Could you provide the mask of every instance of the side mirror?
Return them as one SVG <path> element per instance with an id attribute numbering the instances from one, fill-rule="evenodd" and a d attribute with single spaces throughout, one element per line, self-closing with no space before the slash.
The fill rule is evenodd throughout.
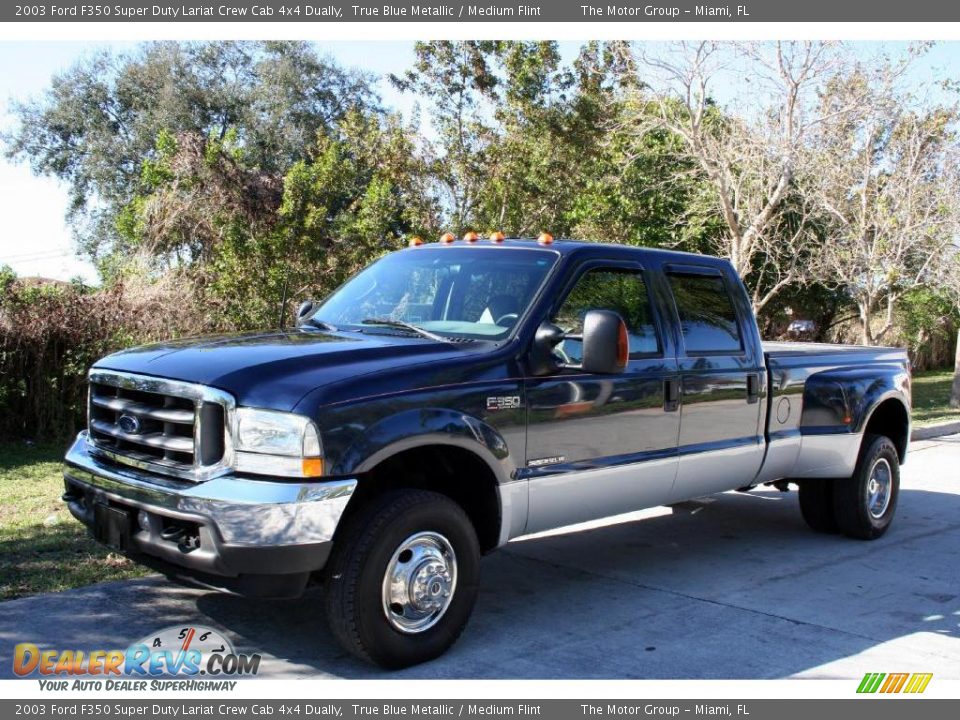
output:
<path id="1" fill-rule="evenodd" d="M 301 302 L 297 309 L 296 318 L 297 325 L 300 325 L 307 316 L 312 312 L 315 307 L 315 304 L 313 300 L 306 300 Z"/>
<path id="2" fill-rule="evenodd" d="M 614 374 L 624 372 L 629 358 L 629 340 L 626 324 L 617 312 L 605 310 L 591 310 L 585 314 L 582 340 L 582 355 L 581 368 L 585 373 Z"/>
<path id="3" fill-rule="evenodd" d="M 629 357 L 629 340 L 626 324 L 617 312 L 605 310 L 591 310 L 585 313 L 583 335 L 566 334 L 556 325 L 545 322 L 537 329 L 531 359 L 531 372 L 535 375 L 545 375 L 560 369 L 569 369 L 598 374 L 615 374 L 625 371 Z M 567 364 L 559 362 L 553 354 L 554 348 L 565 339 L 576 340 L 582 342 L 582 359 L 580 364 Z"/>

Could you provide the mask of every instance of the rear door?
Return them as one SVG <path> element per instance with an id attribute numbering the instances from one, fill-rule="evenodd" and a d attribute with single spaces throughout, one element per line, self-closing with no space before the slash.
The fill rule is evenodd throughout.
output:
<path id="1" fill-rule="evenodd" d="M 671 500 L 677 501 L 745 486 L 753 479 L 762 464 L 764 449 L 760 409 L 765 376 L 757 333 L 752 330 L 753 320 L 741 287 L 715 267 L 682 264 L 667 266 L 665 276 L 674 304 L 680 336 L 678 363 L 681 380 L 681 407 L 678 472 Z"/>
<path id="2" fill-rule="evenodd" d="M 652 296 L 650 276 L 635 262 L 588 262 L 578 267 L 551 313 L 551 321 L 572 335 L 581 332 L 584 314 L 593 308 L 617 311 L 629 326 L 630 360 L 624 373 L 601 376 L 563 369 L 548 377 L 532 377 L 525 380 L 528 415 L 527 467 L 521 471 L 530 480 L 528 533 L 662 504 L 668 500 L 675 476 L 679 413 L 674 405 L 665 407 L 665 385 L 669 381 L 677 382 L 677 366 L 672 342 L 665 338 Z M 576 364 L 581 358 L 581 343 L 567 340 L 558 347 L 558 360 Z"/>

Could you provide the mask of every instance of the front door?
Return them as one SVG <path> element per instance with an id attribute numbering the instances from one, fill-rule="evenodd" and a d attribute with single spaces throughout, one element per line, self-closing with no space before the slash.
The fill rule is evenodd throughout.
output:
<path id="1" fill-rule="evenodd" d="M 552 375 L 525 379 L 528 410 L 527 466 L 521 471 L 529 480 L 528 533 L 659 505 L 668 501 L 676 473 L 679 414 L 675 405 L 665 404 L 666 382 L 677 382 L 677 366 L 671 343 L 665 343 L 643 271 L 636 263 L 589 263 L 580 267 L 561 302 L 553 309 L 551 321 L 570 334 L 580 334 L 585 313 L 596 308 L 615 311 L 626 321 L 629 330 L 630 360 L 622 374 L 597 375 L 562 369 Z M 555 349 L 558 361 L 576 365 L 582 357 L 580 341 L 565 340 Z"/>

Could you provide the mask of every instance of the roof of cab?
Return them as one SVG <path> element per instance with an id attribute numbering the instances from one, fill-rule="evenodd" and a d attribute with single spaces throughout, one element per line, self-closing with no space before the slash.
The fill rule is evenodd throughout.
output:
<path id="1" fill-rule="evenodd" d="M 700 264 L 712 265 L 729 263 L 726 259 L 713 256 L 661 248 L 558 238 L 547 244 L 540 243 L 537 239 L 523 238 L 509 238 L 496 242 L 483 238 L 474 241 L 456 240 L 447 243 L 427 242 L 408 249 L 422 251 L 428 248 L 464 247 L 497 249 L 508 248 L 519 248 L 554 251 L 562 256 L 578 254 L 588 254 L 592 251 L 605 250 L 622 255 L 626 253 L 658 258 L 662 262 L 689 262 L 694 261 Z"/>

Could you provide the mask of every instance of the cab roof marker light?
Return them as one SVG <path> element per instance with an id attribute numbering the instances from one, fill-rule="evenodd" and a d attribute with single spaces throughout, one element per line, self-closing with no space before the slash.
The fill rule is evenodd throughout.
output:
<path id="1" fill-rule="evenodd" d="M 553 236 L 548 233 L 544 232 L 539 235 L 537 240 L 538 244 L 543 245 L 551 245 L 554 241 Z"/>
<path id="2" fill-rule="evenodd" d="M 476 243 L 479 239 L 479 234 L 474 231 L 468 231 L 463 237 L 463 241 L 470 243 Z"/>
<path id="3" fill-rule="evenodd" d="M 423 239 L 417 236 L 413 236 L 409 241 L 408 246 L 411 247 L 418 247 L 424 244 Z"/>
<path id="4" fill-rule="evenodd" d="M 505 242 L 505 236 L 503 232 L 499 231 L 495 231 L 490 234 L 489 239 L 492 243 L 499 244 Z"/>
<path id="5" fill-rule="evenodd" d="M 452 244 L 455 240 L 455 235 L 451 232 L 447 232 L 442 235 L 438 241 L 442 244 Z"/>

